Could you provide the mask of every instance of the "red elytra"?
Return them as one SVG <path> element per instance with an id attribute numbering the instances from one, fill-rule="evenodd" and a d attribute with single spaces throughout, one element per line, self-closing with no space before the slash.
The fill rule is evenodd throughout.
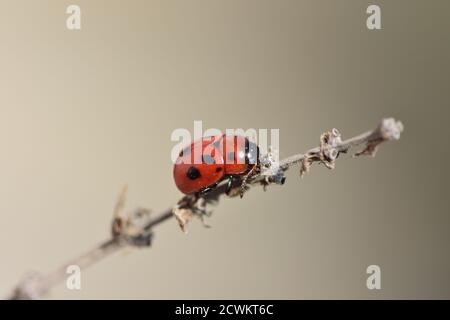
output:
<path id="1" fill-rule="evenodd" d="M 199 192 L 212 187 L 223 180 L 238 175 L 244 175 L 254 166 L 258 163 L 259 148 L 244 136 L 228 136 L 224 134 L 217 136 L 203 138 L 194 142 L 189 146 L 184 148 L 180 153 L 175 163 L 173 172 L 175 183 L 179 190 L 185 194 L 191 194 Z"/>

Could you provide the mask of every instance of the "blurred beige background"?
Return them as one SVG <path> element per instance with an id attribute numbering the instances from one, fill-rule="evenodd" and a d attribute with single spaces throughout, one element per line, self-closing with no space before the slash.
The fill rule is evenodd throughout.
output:
<path id="1" fill-rule="evenodd" d="M 450 279 L 448 187 L 448 144 L 450 53 L 450 1 L 265 1 L 261 0 L 119 1 L 34 1 L 2 0 L 0 4 L 0 199 L 0 291 L 5 293 L 29 270 L 47 272 L 108 237 L 112 208 L 123 183 L 130 185 L 128 209 L 141 204 L 158 212 L 175 203 L 180 195 L 172 180 L 170 133 L 177 127 L 192 129 L 194 120 L 204 120 L 204 127 L 229 128 L 280 128 L 282 158 L 316 145 L 321 132 L 337 126 L 346 138 L 374 127 L 383 116 L 395 116 L 407 127 L 401 140 L 384 145 L 375 159 L 342 157 L 333 172 L 317 166 L 301 181 L 296 169 L 289 171 L 286 186 L 252 190 L 242 199 L 223 199 L 205 229 L 198 220 L 190 224 L 189 235 L 182 234 L 174 220 L 155 229 L 154 246 L 148 250 L 127 250 L 82 272 L 82 291 L 70 291 L 60 284 L 48 298 L 78 299 L 109 298 L 113 299 L 218 298 L 450 298 Z M 382 31 L 370 31 L 365 27 L 367 5 L 380 4 L 382 11 Z M 66 30 L 66 6 L 76 3 L 82 8 L 82 31 Z M 366 266 L 377 263 L 382 269 L 382 290 L 366 289 Z"/>

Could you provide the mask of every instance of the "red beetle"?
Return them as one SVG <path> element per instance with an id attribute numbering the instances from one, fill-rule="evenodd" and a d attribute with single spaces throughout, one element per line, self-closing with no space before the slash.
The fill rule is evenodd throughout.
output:
<path id="1" fill-rule="evenodd" d="M 173 172 L 175 183 L 180 191 L 186 194 L 200 193 L 209 190 L 223 180 L 228 179 L 230 188 L 232 179 L 239 177 L 245 180 L 259 164 L 259 147 L 244 136 L 228 136 L 222 133 L 222 135 L 204 138 L 194 142 L 189 146 L 184 148 L 180 153 L 175 163 Z"/>

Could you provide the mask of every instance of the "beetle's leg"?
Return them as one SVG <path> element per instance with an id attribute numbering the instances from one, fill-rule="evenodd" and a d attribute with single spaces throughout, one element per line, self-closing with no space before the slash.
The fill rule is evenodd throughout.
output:
<path id="1" fill-rule="evenodd" d="M 208 193 L 214 189 L 217 185 L 217 183 L 213 185 L 205 188 L 197 193 L 199 197 L 207 195 Z"/>
<path id="2" fill-rule="evenodd" d="M 231 192 L 233 189 L 233 185 L 236 180 L 236 178 L 232 175 L 231 174 L 228 178 L 227 187 L 227 191 L 226 189 L 225 193 L 227 196 L 231 196 Z"/>
<path id="3" fill-rule="evenodd" d="M 257 168 L 257 164 L 254 164 L 247 174 L 246 174 L 242 180 L 242 182 L 240 188 L 240 197 L 242 198 L 244 194 L 245 190 L 246 192 L 247 181 L 253 174 L 256 168 Z"/>
<path id="4" fill-rule="evenodd" d="M 225 192 L 226 195 L 230 195 L 229 194 L 232 188 L 233 182 L 233 177 L 231 176 L 228 177 L 227 188 Z"/>
<path id="5" fill-rule="evenodd" d="M 227 182 L 227 188 L 225 192 L 226 195 L 230 197 L 234 197 L 238 195 L 240 195 L 240 184 L 242 180 L 241 176 L 231 175 L 227 177 L 228 181 Z"/>

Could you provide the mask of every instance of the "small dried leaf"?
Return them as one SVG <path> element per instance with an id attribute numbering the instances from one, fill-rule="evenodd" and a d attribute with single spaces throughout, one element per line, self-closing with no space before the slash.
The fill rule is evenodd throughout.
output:
<path id="1" fill-rule="evenodd" d="M 312 163 L 309 157 L 306 156 L 301 162 L 300 169 L 300 177 L 302 178 L 305 174 L 309 172 L 310 168 Z"/>
<path id="2" fill-rule="evenodd" d="M 194 214 L 192 210 L 187 208 L 173 208 L 173 213 L 175 217 L 178 222 L 181 229 L 184 233 L 187 233 L 186 225 L 187 225 L 189 221 L 193 218 Z"/>

